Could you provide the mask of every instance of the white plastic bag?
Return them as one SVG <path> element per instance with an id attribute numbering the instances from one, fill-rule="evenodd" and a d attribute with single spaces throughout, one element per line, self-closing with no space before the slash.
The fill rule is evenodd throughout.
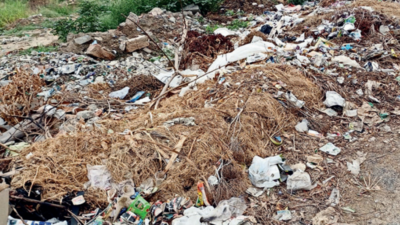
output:
<path id="1" fill-rule="evenodd" d="M 118 91 L 111 92 L 109 95 L 110 98 L 115 98 L 124 99 L 127 94 L 129 93 L 129 89 L 131 88 L 128 87 L 126 87 Z"/>
<path id="2" fill-rule="evenodd" d="M 203 215 L 202 221 L 207 222 L 215 223 L 216 222 L 222 222 L 227 220 L 233 217 L 241 216 L 246 209 L 247 208 L 246 204 L 244 200 L 240 198 L 233 197 L 230 199 L 221 201 L 215 209 L 215 210 L 207 215 Z"/>
<path id="3" fill-rule="evenodd" d="M 92 187 L 96 187 L 102 189 L 102 190 L 106 190 L 110 188 L 111 186 L 111 175 L 107 169 L 106 166 L 102 165 L 94 165 L 96 166 L 87 165 L 88 174 L 88 178 L 90 183 Z"/>
<path id="4" fill-rule="evenodd" d="M 279 185 L 279 181 L 274 181 L 280 179 L 280 173 L 277 164 L 282 163 L 284 162 L 280 156 L 269 157 L 264 159 L 257 156 L 255 156 L 249 169 L 249 177 L 253 185 L 260 188 L 271 188 L 275 186 Z"/>

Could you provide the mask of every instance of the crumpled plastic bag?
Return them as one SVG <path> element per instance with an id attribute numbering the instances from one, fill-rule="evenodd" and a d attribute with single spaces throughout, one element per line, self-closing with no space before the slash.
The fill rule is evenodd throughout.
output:
<path id="1" fill-rule="evenodd" d="M 246 209 L 247 207 L 245 202 L 243 199 L 235 197 L 230 198 L 232 199 L 220 201 L 217 207 L 212 212 L 207 215 L 203 215 L 202 219 L 200 220 L 203 222 L 212 222 L 210 223 L 218 222 L 222 222 L 227 220 L 231 218 L 232 217 L 236 217 L 241 216 Z"/>
<path id="2" fill-rule="evenodd" d="M 88 178 L 90 183 L 92 187 L 96 187 L 102 189 L 102 190 L 106 190 L 110 188 L 111 186 L 111 175 L 107 169 L 105 165 L 98 165 L 92 166 L 88 164 L 87 166 L 88 174 Z"/>
<path id="3" fill-rule="evenodd" d="M 280 173 L 277 164 L 283 163 L 284 162 L 282 158 L 278 155 L 273 157 L 263 158 L 256 156 L 254 157 L 251 165 L 249 169 L 249 177 L 253 185 L 260 188 L 271 188 L 275 186 L 279 185 L 279 181 L 274 181 L 280 179 Z"/>

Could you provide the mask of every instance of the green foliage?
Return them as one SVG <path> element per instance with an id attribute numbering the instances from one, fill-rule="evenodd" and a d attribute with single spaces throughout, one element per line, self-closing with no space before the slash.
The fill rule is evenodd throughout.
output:
<path id="1" fill-rule="evenodd" d="M 66 16 L 68 16 L 75 12 L 75 7 L 74 7 L 70 5 L 53 3 L 40 8 L 39 12 L 45 17 L 50 18 Z"/>
<path id="2" fill-rule="evenodd" d="M 5 30 L 1 32 L 0 31 L 0 35 L 7 35 L 22 36 L 24 32 L 33 30 L 38 29 L 41 27 L 37 25 L 27 25 L 25 26 L 17 26 L 14 28 L 9 30 Z"/>
<path id="3" fill-rule="evenodd" d="M 237 20 L 233 20 L 232 23 L 228 26 L 227 27 L 228 29 L 233 30 L 237 30 L 241 28 L 246 28 L 248 26 L 249 22 L 236 19 Z"/>
<path id="4" fill-rule="evenodd" d="M 6 0 L 0 2 L 0 27 L 2 27 L 19 19 L 27 17 L 29 13 L 29 8 L 27 2 L 23 0 Z"/>
<path id="5" fill-rule="evenodd" d="M 205 22 L 204 17 L 200 16 L 201 17 L 197 18 L 197 21 L 202 24 L 203 23 Z"/>
<path id="6" fill-rule="evenodd" d="M 288 4 L 289 3 L 296 5 L 303 5 L 303 3 L 307 0 L 288 0 Z"/>
<path id="7" fill-rule="evenodd" d="M 53 52 L 58 50 L 58 47 L 54 46 L 37 46 L 39 47 L 35 47 L 23 50 L 19 52 L 19 55 L 31 55 L 32 51 L 36 51 L 40 53 L 43 52 Z"/>
<path id="8" fill-rule="evenodd" d="M 236 12 L 233 10 L 227 10 L 225 14 L 225 15 L 230 16 L 235 16 L 236 15 L 241 16 L 245 14 L 244 11 L 240 11 L 240 10 Z"/>
<path id="9" fill-rule="evenodd" d="M 213 34 L 216 29 L 220 28 L 220 26 L 218 25 L 210 25 L 210 24 L 206 26 L 205 30 L 207 34 Z"/>
<path id="10" fill-rule="evenodd" d="M 100 22 L 99 18 L 102 14 L 106 12 L 106 6 L 98 4 L 94 2 L 88 1 L 83 1 L 80 5 L 78 12 L 80 16 L 75 20 L 70 19 L 72 18 L 57 20 L 53 25 L 53 31 L 52 29 L 53 34 L 58 35 L 60 40 L 66 41 L 67 37 L 69 33 L 77 33 L 84 32 L 82 33 L 101 31 L 107 30 Z"/>

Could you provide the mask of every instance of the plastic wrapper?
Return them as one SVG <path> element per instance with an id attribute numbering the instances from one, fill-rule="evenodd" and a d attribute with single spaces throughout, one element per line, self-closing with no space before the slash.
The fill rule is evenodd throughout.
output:
<path id="1" fill-rule="evenodd" d="M 106 166 L 102 165 L 90 166 L 92 165 L 87 165 L 88 174 L 88 178 L 90 183 L 92 187 L 96 187 L 102 189 L 102 190 L 106 190 L 110 188 L 111 186 L 111 175 L 107 169 Z"/>
<path id="2" fill-rule="evenodd" d="M 282 163 L 283 163 L 283 159 L 279 156 L 269 157 L 264 159 L 257 156 L 255 156 L 249 169 L 249 177 L 253 185 L 260 188 L 270 188 L 279 185 L 279 182 L 274 180 L 278 180 L 280 177 L 280 173 L 277 164 Z"/>

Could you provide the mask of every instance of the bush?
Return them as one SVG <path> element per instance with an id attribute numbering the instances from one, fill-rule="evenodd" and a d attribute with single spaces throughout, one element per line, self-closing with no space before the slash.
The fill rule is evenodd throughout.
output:
<path id="1" fill-rule="evenodd" d="M 228 26 L 227 27 L 228 29 L 233 30 L 238 30 L 240 28 L 246 28 L 248 26 L 249 22 L 236 19 L 232 21 L 232 23 Z"/>
<path id="2" fill-rule="evenodd" d="M 18 0 L 15 1 L 11 0 L 5 0 L 4 2 L 0 2 L 0 27 L 2 27 L 19 19 L 27 17 L 29 12 L 29 8 L 27 3 L 26 1 Z"/>
<path id="3" fill-rule="evenodd" d="M 53 26 L 53 33 L 59 36 L 60 40 L 66 41 L 67 37 L 69 33 L 78 33 L 82 32 L 85 33 L 90 32 L 103 31 L 107 29 L 100 23 L 99 17 L 106 12 L 106 7 L 91 1 L 83 1 L 80 5 L 78 12 L 79 16 L 75 21 L 69 18 L 56 21 Z"/>

